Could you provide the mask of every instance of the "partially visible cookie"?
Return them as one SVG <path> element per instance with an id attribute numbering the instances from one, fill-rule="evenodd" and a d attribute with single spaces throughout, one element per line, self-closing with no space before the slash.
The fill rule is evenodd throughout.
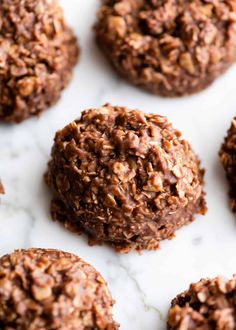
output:
<path id="1" fill-rule="evenodd" d="M 166 96 L 178 96 L 195 93 L 208 86 L 236 60 L 236 6 L 235 1 L 223 1 L 219 0 L 211 1 L 195 0 L 191 1 L 187 0 L 104 0 L 98 14 L 98 21 L 95 27 L 97 40 L 99 45 L 117 72 L 127 80 L 155 94 Z"/>
<path id="2" fill-rule="evenodd" d="M 9 255 L 6 255 L 0 258 L 0 328 L 3 330 L 37 330 L 41 329 L 46 330 L 113 330 L 118 329 L 118 325 L 112 320 L 112 308 L 113 302 L 105 282 L 99 273 L 91 266 L 75 255 L 56 250 L 42 249 L 31 249 L 27 250 L 19 250 Z"/>
<path id="3" fill-rule="evenodd" d="M 1 181 L 0 182 L 0 194 L 4 194 L 5 192 L 4 188 Z"/>
<path id="4" fill-rule="evenodd" d="M 172 305 L 169 311 L 168 318 L 168 330 L 236 330 L 236 276 L 233 276 L 233 278 L 229 280 L 219 277 L 212 279 L 203 279 L 199 282 L 195 284 L 191 284 L 188 290 L 178 296 L 172 301 Z"/>
<path id="5" fill-rule="evenodd" d="M 229 186 L 230 205 L 233 212 L 236 212 L 236 117 L 235 117 L 232 122 L 229 130 L 223 144 L 222 145 L 219 153 L 220 159 L 226 173 L 226 176 L 228 180 Z"/>
<path id="6" fill-rule="evenodd" d="M 58 101 L 62 90 L 66 87 L 71 78 L 73 67 L 77 61 L 79 52 L 76 39 L 71 30 L 65 22 L 63 14 L 57 0 L 0 0 L 0 121 L 10 122 L 14 122 L 18 123 L 33 115 L 37 115 Z"/>

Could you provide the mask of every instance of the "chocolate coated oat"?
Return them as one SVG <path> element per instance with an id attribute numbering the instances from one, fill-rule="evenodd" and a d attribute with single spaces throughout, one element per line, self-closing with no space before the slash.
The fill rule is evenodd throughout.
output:
<path id="1" fill-rule="evenodd" d="M 199 329 L 206 330 L 236 330 L 236 275 L 230 281 L 220 277 L 213 279 L 203 279 L 199 282 L 195 284 L 191 284 L 189 289 L 175 298 L 172 303 L 172 307 L 170 309 L 168 317 L 168 330 L 195 330 Z"/>
<path id="2" fill-rule="evenodd" d="M 233 120 L 230 128 L 224 142 L 221 147 L 220 154 L 219 152 L 220 158 L 220 160 L 225 170 L 227 179 L 228 179 L 229 184 L 230 188 L 229 190 L 230 202 L 231 209 L 235 212 L 236 212 L 236 118 L 233 119 Z"/>
<path id="3" fill-rule="evenodd" d="M 192 221 L 196 213 L 204 214 L 206 210 L 202 185 L 203 181 L 203 172 L 199 167 L 198 159 L 187 142 L 181 138 L 180 132 L 174 129 L 167 119 L 158 115 L 147 115 L 137 110 L 129 110 L 123 107 L 114 107 L 110 105 L 106 105 L 98 109 L 91 109 L 83 112 L 81 118 L 68 125 L 63 129 L 57 132 L 46 176 L 46 180 L 55 195 L 51 205 L 51 211 L 53 219 L 61 222 L 66 227 L 78 233 L 82 231 L 88 234 L 91 242 L 96 243 L 107 242 L 121 252 L 127 252 L 132 249 L 140 250 L 144 249 L 153 250 L 159 248 L 160 240 L 172 238 L 176 229 Z"/>
<path id="4" fill-rule="evenodd" d="M 64 21 L 63 14 L 58 4 L 57 0 L 0 0 L 0 121 L 13 122 L 19 123 L 30 116 L 38 114 L 56 102 L 60 96 L 61 91 L 65 88 L 71 77 L 72 69 L 77 61 L 78 55 L 78 47 L 74 36 Z"/>
<path id="5" fill-rule="evenodd" d="M 105 282 L 98 272 L 92 267 L 76 256 L 65 252 L 54 250 L 32 249 L 28 250 L 20 250 L 0 258 L 0 328 L 3 330 L 71 330 L 113 330 L 118 329 L 117 325 L 112 318 L 112 308 L 113 302 Z"/>
<path id="6" fill-rule="evenodd" d="M 210 84 L 236 60 L 236 0 L 208 0 L 164 0 L 102 0 L 103 4 L 98 13 L 98 22 L 95 28 L 98 43 L 110 61 L 117 72 L 131 82 L 150 91 L 155 94 L 166 96 L 178 96 L 198 92 Z"/>

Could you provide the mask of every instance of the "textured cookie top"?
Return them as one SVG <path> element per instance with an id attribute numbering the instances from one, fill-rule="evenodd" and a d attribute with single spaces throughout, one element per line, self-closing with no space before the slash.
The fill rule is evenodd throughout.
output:
<path id="1" fill-rule="evenodd" d="M 71 69 L 76 62 L 78 57 L 78 49 L 75 38 L 70 30 L 65 23 L 62 11 L 58 4 L 58 0 L 0 0 L 0 89 L 1 93 L 0 104 L 0 120 L 11 122 L 19 122 L 30 116 L 37 114 L 58 100 L 61 91 L 67 84 L 71 76 Z"/>
<path id="2" fill-rule="evenodd" d="M 101 8 L 98 13 L 98 22 L 96 26 L 96 32 L 99 43 L 104 50 L 114 66 L 121 74 L 134 83 L 143 87 L 155 93 L 167 96 L 181 95 L 196 92 L 209 84 L 236 59 L 236 4 L 234 0 L 223 1 L 219 0 L 211 1 L 195 0 L 191 1 L 187 0 L 104 0 Z"/>
<path id="3" fill-rule="evenodd" d="M 55 329 L 66 330 L 90 330 L 98 329 L 109 330 L 118 329 L 112 318 L 112 306 L 113 302 L 103 279 L 95 269 L 76 256 L 71 254 L 55 250 L 31 249 L 29 250 L 20 250 L 0 258 L 0 328 L 4 330 L 36 330 L 40 329 L 49 330 Z"/>
<path id="4" fill-rule="evenodd" d="M 226 174 L 229 184 L 230 188 L 229 190 L 230 200 L 230 204 L 233 211 L 236 212 L 236 118 L 234 118 L 231 125 L 224 142 L 221 147 L 220 154 L 219 152 L 220 158 L 220 160 L 225 170 Z"/>
<path id="5" fill-rule="evenodd" d="M 169 312 L 168 321 L 169 330 L 190 330 L 194 329 L 215 330 L 236 330 L 236 275 L 230 281 L 220 277 L 213 279 L 204 279 L 195 284 L 191 284 L 189 290 L 181 294 L 172 302 L 172 306 Z"/>
<path id="6" fill-rule="evenodd" d="M 68 217 L 69 226 L 88 226 L 88 231 L 94 232 L 96 238 L 102 240 L 109 237 L 118 241 L 126 238 L 135 241 L 135 237 L 149 236 L 152 230 L 157 233 L 159 227 L 163 225 L 180 209 L 184 210 L 189 203 L 195 203 L 202 197 L 202 174 L 199 168 L 199 163 L 189 144 L 181 138 L 180 132 L 174 129 L 166 118 L 158 115 L 147 115 L 137 110 L 132 110 L 122 107 L 114 107 L 110 105 L 106 105 L 101 108 L 88 110 L 82 113 L 81 119 L 73 122 L 57 133 L 52 151 L 52 159 L 49 164 L 47 179 L 48 184 L 52 187 L 57 198 L 63 203 L 65 208 L 64 214 L 58 215 L 64 223 Z M 75 221 L 70 219 L 70 212 L 74 213 Z M 189 213 L 196 213 L 194 207 Z M 196 206 L 197 211 L 202 208 Z M 154 246 L 155 236 L 152 241 Z"/>
<path id="7" fill-rule="evenodd" d="M 64 19 L 62 11 L 58 5 L 58 0 L 2 0 L 0 4 L 1 28 L 1 38 L 9 39 L 9 41 L 14 40 L 19 44 L 28 41 L 41 40 L 43 37 L 53 39 L 57 33 L 62 32 L 65 26 Z"/>
<path id="8" fill-rule="evenodd" d="M 58 189 L 61 193 L 69 191 L 69 195 L 74 197 L 81 196 L 85 204 L 100 205 L 101 203 L 115 209 L 121 207 L 128 216 L 138 207 L 147 212 L 153 213 L 154 205 L 159 212 L 166 210 L 166 206 L 174 204 L 176 208 L 180 201 L 186 201 L 202 191 L 198 176 L 199 174 L 198 161 L 189 144 L 181 138 L 181 133 L 173 128 L 167 118 L 157 115 L 147 115 L 137 110 L 129 110 L 123 107 L 114 107 L 107 105 L 101 108 L 85 111 L 80 119 L 70 124 L 56 134 L 54 147 L 52 152 L 55 157 L 55 166 L 64 171 L 58 174 L 56 181 Z M 70 183 L 70 178 L 67 174 L 68 169 L 78 178 L 75 184 Z M 79 199 L 69 200 L 75 208 L 80 208 Z M 147 199 L 152 203 L 146 206 Z M 166 193 L 170 199 L 168 204 L 168 200 Z"/>

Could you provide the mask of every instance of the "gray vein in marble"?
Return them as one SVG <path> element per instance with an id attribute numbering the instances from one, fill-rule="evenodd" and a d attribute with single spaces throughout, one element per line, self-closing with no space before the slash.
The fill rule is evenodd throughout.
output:
<path id="1" fill-rule="evenodd" d="M 1 207 L 5 207 L 7 211 L 8 210 L 16 212 L 14 213 L 18 213 L 22 212 L 27 216 L 30 221 L 30 225 L 28 226 L 27 227 L 27 231 L 26 229 L 24 235 L 25 233 L 24 243 L 25 247 L 27 247 L 31 246 L 31 234 L 35 227 L 36 219 L 35 215 L 32 212 L 28 207 L 13 205 L 9 203 L 5 202 L 1 202 Z"/>
<path id="2" fill-rule="evenodd" d="M 202 237 L 197 237 L 193 239 L 192 242 L 193 245 L 198 246 L 202 243 L 203 239 Z"/>
<path id="3" fill-rule="evenodd" d="M 139 294 L 145 311 L 149 312 L 150 311 L 154 311 L 158 316 L 161 322 L 162 321 L 164 320 L 164 318 L 161 311 L 156 307 L 148 303 L 146 295 L 140 286 L 139 282 L 137 280 L 128 267 L 119 262 L 119 266 L 125 271 L 129 279 L 132 281 L 136 288 Z"/>
<path id="4" fill-rule="evenodd" d="M 39 141 L 39 139 L 35 137 L 34 139 L 35 141 L 35 145 L 38 149 L 38 150 L 42 156 L 42 157 L 48 161 L 49 160 L 49 156 L 48 153 L 44 148 Z"/>
<path id="5" fill-rule="evenodd" d="M 25 146 L 20 149 L 14 149 L 14 146 L 9 144 L 4 148 L 1 148 L 4 150 L 1 150 L 1 158 L 3 157 L 7 159 L 9 157 L 10 160 L 17 159 L 21 157 L 26 153 L 32 151 L 30 150 L 32 149 L 27 146 Z"/>

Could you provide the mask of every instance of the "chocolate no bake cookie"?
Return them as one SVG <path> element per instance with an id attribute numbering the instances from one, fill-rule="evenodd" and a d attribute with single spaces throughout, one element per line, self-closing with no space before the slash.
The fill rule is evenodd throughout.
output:
<path id="1" fill-rule="evenodd" d="M 0 194 L 4 194 L 5 193 L 3 185 L 0 179 Z"/>
<path id="2" fill-rule="evenodd" d="M 230 189 L 229 188 L 230 204 L 233 211 L 234 212 L 236 212 L 236 118 L 233 119 L 233 120 L 230 128 L 223 144 L 222 144 L 220 152 L 219 151 L 220 160 L 225 170 L 227 178 L 229 183 Z"/>
<path id="3" fill-rule="evenodd" d="M 144 88 L 152 93 L 164 96 L 178 96 L 195 93 L 208 86 L 236 60 L 236 4 L 234 0 L 223 1 L 219 0 L 212 1 L 194 0 L 104 0 L 98 14 L 98 22 L 95 27 L 98 43 L 118 73 L 134 84 Z"/>
<path id="4" fill-rule="evenodd" d="M 76 256 L 71 254 L 55 250 L 32 249 L 28 250 L 20 250 L 0 258 L 0 329 L 5 330 L 37 330 L 41 329 L 48 330 L 100 330 L 113 330 L 118 329 L 118 325 L 112 320 L 112 309 L 113 301 L 108 290 L 105 282 L 99 273 L 91 266 Z"/>
<path id="5" fill-rule="evenodd" d="M 236 275 L 230 281 L 220 277 L 213 279 L 203 279 L 199 282 L 195 284 L 191 284 L 189 289 L 175 298 L 172 303 L 172 307 L 170 309 L 168 317 L 168 330 L 195 330 L 199 329 L 210 330 L 236 330 Z"/>
<path id="6" fill-rule="evenodd" d="M 100 108 L 84 111 L 81 118 L 68 125 L 56 134 L 46 177 L 46 182 L 55 194 L 51 206 L 51 211 L 53 219 L 61 222 L 66 227 L 78 233 L 82 231 L 88 234 L 92 243 L 107 242 L 121 252 L 127 252 L 132 249 L 140 250 L 145 249 L 153 250 L 159 248 L 160 240 L 172 238 L 176 229 L 194 220 L 195 213 L 204 214 L 206 210 L 205 205 L 203 187 L 203 172 L 199 167 L 198 159 L 187 142 L 181 138 L 180 132 L 174 129 L 167 119 L 158 115 L 147 115 L 137 110 L 129 110 L 123 107 L 114 107 L 108 104 Z"/>
<path id="7" fill-rule="evenodd" d="M 79 52 L 76 39 L 64 21 L 63 13 L 56 0 L 0 0 L 0 121 L 13 122 L 20 122 L 32 115 L 37 115 L 48 107 L 52 105 L 59 99 L 61 91 L 65 88 L 71 77 L 73 67 L 77 61 Z"/>

